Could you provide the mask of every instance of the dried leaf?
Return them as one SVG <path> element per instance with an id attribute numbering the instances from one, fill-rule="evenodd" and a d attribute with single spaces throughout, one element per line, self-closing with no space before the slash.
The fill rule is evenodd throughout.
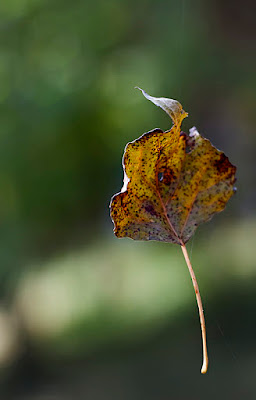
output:
<path id="1" fill-rule="evenodd" d="M 199 310 L 202 333 L 204 359 L 201 372 L 206 373 L 208 366 L 208 360 L 206 342 L 206 330 L 202 303 L 196 278 L 189 259 L 185 245 L 195 231 L 198 225 L 209 220 L 216 213 L 222 211 L 235 190 L 234 186 L 236 167 L 232 165 L 224 153 L 215 148 L 210 142 L 199 134 L 195 127 L 191 129 L 189 134 L 179 131 L 182 120 L 188 115 L 182 108 L 181 104 L 175 100 L 164 98 L 155 98 L 140 89 L 145 97 L 164 110 L 172 118 L 173 124 L 171 130 L 164 132 L 158 128 L 146 133 L 126 146 L 123 158 L 124 184 L 121 192 L 112 197 L 111 204 L 111 216 L 114 223 L 114 232 L 117 237 L 128 237 L 138 240 L 154 240 L 175 243 L 181 246 L 193 283 Z"/>
<path id="2" fill-rule="evenodd" d="M 234 192 L 235 168 L 224 154 L 213 146 L 210 141 L 202 137 L 195 128 L 190 129 L 189 135 L 179 130 L 183 118 L 187 115 L 180 106 L 174 111 L 167 111 L 172 117 L 174 124 L 171 130 L 164 132 L 158 128 L 146 133 L 126 146 L 123 160 L 124 176 L 124 186 L 121 192 L 113 197 L 111 204 L 111 214 L 115 227 L 114 231 L 117 237 L 128 237 L 138 240 L 156 240 L 181 244 L 187 242 L 193 234 L 200 223 L 208 221 L 215 213 L 223 210 L 227 202 Z M 166 103 L 166 99 L 158 99 L 154 103 L 163 106 L 159 103 Z"/>

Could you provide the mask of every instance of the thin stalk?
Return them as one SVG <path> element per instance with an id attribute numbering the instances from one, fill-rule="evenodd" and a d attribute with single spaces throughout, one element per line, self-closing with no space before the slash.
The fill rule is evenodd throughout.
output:
<path id="1" fill-rule="evenodd" d="M 189 271 L 195 291 L 197 303 L 199 311 L 199 315 L 200 319 L 202 336 L 203 352 L 203 364 L 201 369 L 201 373 L 204 374 L 207 372 L 208 366 L 207 341 L 206 343 L 206 327 L 203 308 L 202 302 L 196 277 L 194 272 L 188 255 L 187 250 L 184 243 L 182 243 L 181 246 L 182 251 L 189 270 Z"/>

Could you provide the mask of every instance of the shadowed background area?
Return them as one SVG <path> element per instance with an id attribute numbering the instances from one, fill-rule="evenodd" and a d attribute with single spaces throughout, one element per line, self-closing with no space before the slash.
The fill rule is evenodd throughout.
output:
<path id="1" fill-rule="evenodd" d="M 61 0 L 8 0 L 0 3 L 0 330 L 0 394 L 4 400 L 133 400 L 256 399 L 255 371 L 256 367 L 256 275 L 255 248 L 256 226 L 255 95 L 256 91 L 255 20 L 255 1 L 173 0 L 122 0 Z M 154 96 L 170 97 L 179 100 L 189 115 L 181 127 L 186 131 L 194 126 L 217 147 L 221 149 L 238 168 L 237 193 L 230 201 L 225 211 L 198 229 L 188 248 L 198 280 L 205 308 L 210 362 L 209 374 L 200 376 L 201 356 L 200 326 L 192 284 L 179 246 L 153 242 L 143 243 L 114 237 L 108 207 L 111 196 L 121 189 L 123 176 L 121 158 L 126 143 L 154 128 L 169 129 L 172 122 L 164 112 L 147 101 L 133 86 L 140 86 Z"/>

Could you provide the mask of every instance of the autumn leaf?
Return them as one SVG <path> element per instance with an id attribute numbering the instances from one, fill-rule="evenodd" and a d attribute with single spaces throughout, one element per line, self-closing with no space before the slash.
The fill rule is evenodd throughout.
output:
<path id="1" fill-rule="evenodd" d="M 142 90 L 144 96 L 169 114 L 173 122 L 172 129 L 164 132 L 158 128 L 146 133 L 126 146 L 123 158 L 124 180 L 124 185 L 120 193 L 116 194 L 111 201 L 111 216 L 115 226 L 114 232 L 117 237 L 129 237 L 136 240 L 154 240 L 175 243 L 180 245 L 189 269 L 195 291 L 198 304 L 202 331 L 204 360 L 201 372 L 206 373 L 208 365 L 208 360 L 206 344 L 206 331 L 202 304 L 198 286 L 187 252 L 185 244 L 194 233 L 198 225 L 211 219 L 214 214 L 223 210 L 229 198 L 233 195 L 236 169 L 225 155 L 211 144 L 209 140 L 201 136 L 195 127 L 191 129 L 188 134 L 180 130 L 182 120 L 189 115 L 182 108 L 181 104 L 175 100 L 164 98 L 157 98 L 150 96 Z"/>

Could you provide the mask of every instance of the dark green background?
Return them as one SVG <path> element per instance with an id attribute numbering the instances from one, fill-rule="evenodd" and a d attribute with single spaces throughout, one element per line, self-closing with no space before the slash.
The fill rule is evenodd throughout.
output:
<path id="1" fill-rule="evenodd" d="M 0 384 L 1 400 L 133 400 L 256 399 L 256 344 L 256 273 L 255 250 L 256 227 L 255 94 L 256 90 L 255 21 L 255 1 L 129 0 L 72 0 L 7 0 L 0 3 L 0 331 Z M 114 238 L 108 207 L 111 196 L 122 187 L 121 158 L 125 144 L 153 128 L 169 129 L 171 122 L 166 114 L 146 100 L 133 86 L 140 86 L 153 96 L 171 97 L 180 101 L 190 117 L 183 122 L 183 131 L 194 126 L 217 147 L 224 151 L 238 168 L 237 193 L 223 213 L 199 228 L 188 247 L 200 287 L 205 309 L 210 360 L 209 374 L 200 376 L 201 350 L 200 328 L 192 285 L 179 246 L 160 243 L 141 243 Z"/>

